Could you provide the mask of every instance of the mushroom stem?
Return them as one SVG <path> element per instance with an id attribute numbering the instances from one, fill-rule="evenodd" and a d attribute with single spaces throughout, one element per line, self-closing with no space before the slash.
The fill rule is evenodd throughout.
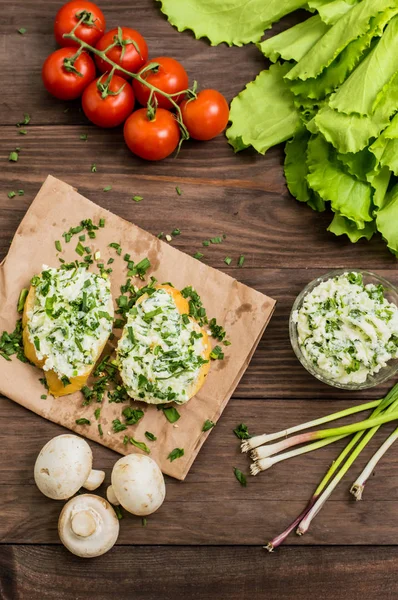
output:
<path id="1" fill-rule="evenodd" d="M 103 482 L 105 478 L 105 473 L 104 471 L 92 469 L 90 472 L 88 477 L 83 485 L 84 488 L 90 491 L 96 490 Z"/>
<path id="2" fill-rule="evenodd" d="M 71 519 L 71 528 L 74 534 L 82 538 L 86 538 L 94 534 L 97 528 L 96 521 L 92 513 L 88 510 L 80 510 L 73 515 Z"/>
<path id="3" fill-rule="evenodd" d="M 119 506 L 120 504 L 116 496 L 112 485 L 111 485 L 109 486 L 108 486 L 106 494 L 108 501 L 115 506 Z"/>

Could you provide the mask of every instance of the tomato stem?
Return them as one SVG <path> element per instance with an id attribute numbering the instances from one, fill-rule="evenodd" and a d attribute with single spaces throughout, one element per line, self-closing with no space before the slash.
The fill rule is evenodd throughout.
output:
<path id="1" fill-rule="evenodd" d="M 173 99 L 173 96 L 185 94 L 189 94 L 191 90 L 183 90 L 175 94 L 169 94 L 146 81 L 146 79 L 141 76 L 142 73 L 139 74 L 130 72 L 110 59 L 106 54 L 112 46 L 112 45 L 103 51 L 99 50 L 76 36 L 74 32 L 81 23 L 83 19 L 81 19 L 71 32 L 63 35 L 64 39 L 70 39 L 80 44 L 80 52 L 85 49 L 91 52 L 106 62 L 115 69 L 123 73 L 136 80 L 148 88 L 152 94 L 156 93 L 168 99 L 175 109 L 177 113 L 176 118 L 182 133 L 181 141 L 189 139 L 189 133 L 183 121 L 182 112 L 180 107 L 177 102 Z M 160 66 L 155 63 L 152 63 L 142 71 L 145 72 L 150 68 L 152 69 L 156 66 Z M 117 41 L 115 45 L 119 44 Z"/>

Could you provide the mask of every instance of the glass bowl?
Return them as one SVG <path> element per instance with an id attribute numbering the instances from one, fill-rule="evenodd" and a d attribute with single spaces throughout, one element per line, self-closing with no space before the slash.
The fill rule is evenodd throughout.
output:
<path id="1" fill-rule="evenodd" d="M 381 284 L 384 288 L 384 295 L 386 299 L 398 306 L 398 288 L 382 277 L 371 272 L 364 270 L 352 268 L 332 270 L 331 271 L 310 282 L 297 297 L 294 303 L 290 314 L 289 323 L 289 330 L 291 345 L 297 357 L 306 370 L 319 380 L 328 385 L 338 388 L 350 390 L 360 390 L 374 387 L 386 381 L 398 373 L 398 359 L 393 359 L 388 362 L 386 367 L 382 368 L 379 372 L 368 376 L 365 382 L 359 383 L 341 383 L 325 376 L 315 365 L 309 362 L 302 352 L 298 340 L 297 324 L 293 320 L 293 316 L 294 312 L 300 310 L 305 296 L 315 288 L 319 284 L 338 275 L 352 272 L 361 273 L 363 277 L 363 281 L 365 285 L 371 283 L 377 285 Z"/>

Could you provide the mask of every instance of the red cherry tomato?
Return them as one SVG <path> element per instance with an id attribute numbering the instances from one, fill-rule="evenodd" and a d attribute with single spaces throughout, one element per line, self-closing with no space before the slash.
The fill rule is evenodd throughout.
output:
<path id="1" fill-rule="evenodd" d="M 104 15 L 97 5 L 87 0 L 73 0 L 63 5 L 59 10 L 56 16 L 54 26 L 54 32 L 57 43 L 61 46 L 71 47 L 80 45 L 71 40 L 63 38 L 63 34 L 68 33 L 76 26 L 80 19 L 84 16 L 85 20 L 74 32 L 77 37 L 83 41 L 93 46 L 97 43 L 104 33 L 106 24 Z"/>
<path id="2" fill-rule="evenodd" d="M 99 127 L 108 128 L 115 127 L 123 123 L 133 110 L 135 101 L 133 91 L 131 85 L 124 79 L 114 74 L 112 80 L 107 84 L 107 75 L 102 75 L 100 78 L 90 83 L 83 93 L 82 102 L 82 107 L 85 114 L 89 120 Z M 112 94 L 102 97 L 105 86 Z"/>
<path id="3" fill-rule="evenodd" d="M 127 27 L 121 27 L 121 38 L 117 44 L 106 53 L 106 56 L 120 66 L 129 71 L 134 73 L 138 71 L 147 60 L 148 56 L 148 49 L 145 39 L 136 31 Z M 107 32 L 99 41 L 96 46 L 97 49 L 103 51 L 117 40 L 119 34 L 118 27 Z M 99 56 L 94 56 L 99 70 L 103 73 L 110 70 L 111 66 Z M 129 77 L 122 72 L 116 69 L 116 74 L 125 78 Z"/>
<path id="4" fill-rule="evenodd" d="M 229 117 L 229 109 L 227 101 L 222 94 L 215 90 L 207 89 L 198 93 L 197 98 L 192 100 L 184 100 L 181 105 L 183 121 L 191 137 L 197 140 L 210 140 L 223 132 L 227 125 Z"/>
<path id="5" fill-rule="evenodd" d="M 76 48 L 61 48 L 49 55 L 43 65 L 42 70 L 42 77 L 44 85 L 50 94 L 62 100 L 71 100 L 80 97 L 84 90 L 95 77 L 96 73 L 94 63 L 90 56 L 85 52 L 81 53 L 72 66 L 68 67 L 63 60 L 72 58 L 76 53 Z M 81 75 L 73 72 L 73 68 L 77 70 Z"/>
<path id="6" fill-rule="evenodd" d="M 142 158 L 147 160 L 154 161 L 163 159 L 170 155 L 177 148 L 180 138 L 180 129 L 172 113 L 162 108 L 157 109 L 155 118 L 151 121 L 147 116 L 147 109 L 143 108 L 133 113 L 126 121 L 124 127 L 124 138 L 127 145 L 132 152 Z"/>
<path id="7" fill-rule="evenodd" d="M 148 71 L 142 74 L 143 79 L 152 85 L 169 94 L 174 94 L 187 89 L 189 82 L 187 73 L 181 63 L 170 57 L 158 57 L 152 59 L 145 65 L 141 71 L 147 66 L 152 63 L 158 63 L 159 67 L 154 71 Z M 150 89 L 138 80 L 133 80 L 133 87 L 137 100 L 141 105 L 146 106 L 150 95 Z M 172 103 L 162 95 L 154 93 L 159 107 L 169 109 L 173 107 Z M 173 97 L 175 102 L 179 103 L 183 100 L 183 95 Z"/>

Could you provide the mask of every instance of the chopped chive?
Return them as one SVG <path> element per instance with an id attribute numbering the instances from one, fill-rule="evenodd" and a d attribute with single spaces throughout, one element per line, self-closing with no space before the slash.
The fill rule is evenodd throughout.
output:
<path id="1" fill-rule="evenodd" d="M 175 407 L 168 407 L 162 409 L 165 416 L 170 423 L 174 423 L 179 420 L 181 415 L 179 413 Z"/>
<path id="2" fill-rule="evenodd" d="M 89 232 L 88 230 L 88 235 L 90 239 L 92 239 L 96 238 L 96 236 L 95 232 L 90 230 Z"/>
<path id="3" fill-rule="evenodd" d="M 79 236 L 79 241 L 85 241 L 86 237 L 86 236 L 87 235 L 83 234 Z"/>
<path id="4" fill-rule="evenodd" d="M 9 155 L 9 161 L 12 162 L 17 162 L 19 157 L 18 155 L 18 151 L 11 151 Z"/>
<path id="5" fill-rule="evenodd" d="M 141 521 L 142 522 L 142 526 L 145 527 L 146 527 L 147 523 L 147 518 L 145 517 L 143 517 Z"/>
<path id="6" fill-rule="evenodd" d="M 174 450 L 170 452 L 167 458 L 172 462 L 176 459 L 181 457 L 184 456 L 184 449 L 179 448 L 175 448 Z"/>
<path id="7" fill-rule="evenodd" d="M 199 260 L 204 257 L 203 253 L 199 252 L 197 252 L 192 256 L 195 258 Z"/>
<path id="8" fill-rule="evenodd" d="M 16 127 L 20 127 L 24 125 L 28 125 L 30 122 L 31 118 L 29 114 L 28 113 L 24 113 L 24 117 L 22 121 L 17 123 L 16 126 Z"/>
<path id="9" fill-rule="evenodd" d="M 21 135 L 27 135 L 27 130 L 23 129 L 19 129 L 18 132 Z"/>
<path id="10" fill-rule="evenodd" d="M 181 190 L 177 185 L 175 189 L 177 193 L 180 197 L 182 195 L 182 191 Z"/>
<path id="11" fill-rule="evenodd" d="M 171 234 L 173 237 L 177 236 L 181 234 L 181 230 L 179 228 L 175 228 L 171 233 Z"/>
<path id="12" fill-rule="evenodd" d="M 88 135 L 86 134 L 81 134 L 80 136 L 80 140 L 85 141 L 87 141 L 88 137 Z"/>
<path id="13" fill-rule="evenodd" d="M 71 234 L 75 234 L 80 233 L 84 229 L 83 225 L 78 225 L 78 226 L 71 228 L 70 231 Z"/>
<path id="14" fill-rule="evenodd" d="M 79 256 L 83 256 L 84 252 L 85 252 L 85 248 L 83 246 L 80 241 L 79 241 L 75 249 L 76 253 L 78 253 Z"/>
<path id="15" fill-rule="evenodd" d="M 99 221 L 99 227 L 104 228 L 105 226 L 105 219 L 103 218 L 102 217 Z"/>
<path id="16" fill-rule="evenodd" d="M 132 437 L 131 436 L 129 440 L 131 444 L 140 449 L 144 451 L 145 453 L 150 454 L 151 451 L 150 450 L 147 445 L 143 442 L 140 442 L 136 440 Z"/>
<path id="17" fill-rule="evenodd" d="M 9 198 L 11 199 L 16 196 L 16 192 L 15 191 L 11 191 L 7 193 L 8 197 Z"/>
<path id="18" fill-rule="evenodd" d="M 91 166 L 91 172 L 95 173 L 96 171 L 97 173 L 97 167 L 95 163 L 94 162 Z"/>
<path id="19" fill-rule="evenodd" d="M 47 395 L 43 394 L 42 396 L 41 394 L 41 399 L 47 399 Z"/>
<path id="20" fill-rule="evenodd" d="M 157 439 L 157 437 L 152 433 L 147 431 L 145 432 L 145 436 L 148 440 L 152 441 L 156 441 Z"/>
<path id="21" fill-rule="evenodd" d="M 101 408 L 97 408 L 94 412 L 94 415 L 96 419 L 97 421 L 100 415 L 101 409 Z"/>
<path id="22" fill-rule="evenodd" d="M 243 487 L 246 487 L 247 483 L 245 475 L 238 469 L 235 466 L 234 471 L 234 473 L 236 478 Z"/>
<path id="23" fill-rule="evenodd" d="M 228 257 L 224 257 L 226 258 L 224 260 L 225 264 L 230 265 L 232 261 L 232 258 Z"/>
<path id="24" fill-rule="evenodd" d="M 128 444 L 129 440 L 129 436 L 125 435 L 123 439 L 123 444 L 126 445 Z"/>
<path id="25" fill-rule="evenodd" d="M 239 259 L 238 260 L 238 267 L 242 267 L 244 263 L 245 259 L 244 255 L 240 255 Z"/>
<path id="26" fill-rule="evenodd" d="M 24 195 L 24 191 L 25 190 L 22 189 L 18 190 L 18 194 L 19 196 L 23 196 Z"/>
<path id="27" fill-rule="evenodd" d="M 112 186 L 108 185 L 110 186 L 105 186 L 103 189 L 104 192 L 107 192 L 111 190 L 112 188 Z"/>
<path id="28" fill-rule="evenodd" d="M 23 288 L 20 293 L 17 306 L 17 310 L 19 313 L 23 312 L 24 307 L 25 303 L 28 294 L 28 290 L 29 289 Z"/>
<path id="29" fill-rule="evenodd" d="M 217 236 L 210 239 L 211 244 L 219 244 L 223 242 L 223 237 Z"/>
<path id="30" fill-rule="evenodd" d="M 23 27 L 22 27 L 18 29 L 17 32 L 22 35 L 24 35 L 27 31 L 27 29 Z"/>
<path id="31" fill-rule="evenodd" d="M 215 425 L 215 423 L 210 420 L 206 420 L 203 425 L 202 430 L 204 432 L 206 432 L 213 428 Z"/>
<path id="32" fill-rule="evenodd" d="M 160 239 L 162 239 L 164 236 L 164 232 L 161 232 L 156 236 Z"/>
<path id="33" fill-rule="evenodd" d="M 108 265 L 113 264 L 114 260 L 114 258 L 109 258 L 107 262 Z"/>
<path id="34" fill-rule="evenodd" d="M 132 200 L 137 203 L 142 201 L 143 199 L 143 197 L 138 195 L 134 195 L 136 196 L 133 196 Z"/>
<path id="35" fill-rule="evenodd" d="M 86 418 L 78 418 L 80 419 L 76 419 L 75 423 L 79 425 L 91 425 L 91 421 Z"/>
<path id="36" fill-rule="evenodd" d="M 218 346 L 215 346 L 210 354 L 210 358 L 214 360 L 218 360 L 217 359 L 221 360 L 224 358 L 224 354 L 222 351 L 221 347 L 217 345 Z"/>
<path id="37" fill-rule="evenodd" d="M 101 424 L 98 424 L 98 431 L 100 436 L 103 436 L 103 432 Z"/>
<path id="38" fill-rule="evenodd" d="M 210 240 L 204 240 L 202 243 L 203 246 L 206 247 L 210 246 Z"/>
<path id="39" fill-rule="evenodd" d="M 62 248 L 61 244 L 59 240 L 56 240 L 55 243 L 55 247 L 58 252 L 62 252 Z"/>

